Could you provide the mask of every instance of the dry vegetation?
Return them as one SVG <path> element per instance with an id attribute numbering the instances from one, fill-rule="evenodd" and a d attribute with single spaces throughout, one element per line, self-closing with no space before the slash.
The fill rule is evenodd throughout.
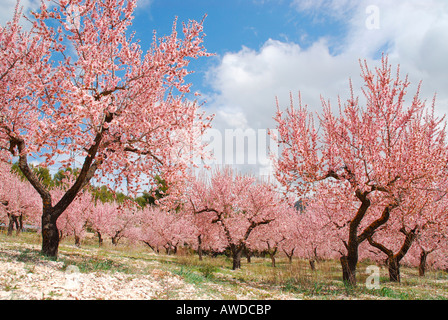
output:
<path id="1" fill-rule="evenodd" d="M 93 239 L 85 242 L 81 248 L 75 247 L 72 239 L 62 240 L 58 261 L 49 260 L 40 254 L 40 234 L 24 233 L 19 236 L 7 237 L 4 233 L 0 233 L 0 299 L 106 299 L 110 300 L 135 299 L 181 299 L 185 300 L 202 299 L 223 300 L 242 299 L 273 300 L 288 299 L 392 299 L 420 300 L 448 299 L 448 274 L 442 271 L 431 271 L 423 278 L 419 277 L 416 269 L 403 267 L 401 284 L 388 283 L 387 270 L 381 268 L 380 289 L 367 289 L 364 284 L 367 276 L 364 272 L 368 263 L 359 264 L 359 285 L 355 288 L 346 287 L 342 282 L 339 263 L 335 261 L 322 261 L 317 264 L 316 271 L 312 271 L 306 261 L 294 260 L 290 265 L 286 258 L 279 257 L 275 269 L 271 266 L 269 258 L 253 258 L 250 264 L 243 260 L 241 270 L 231 271 L 231 260 L 222 255 L 216 258 L 206 257 L 200 262 L 197 256 L 184 251 L 179 252 L 176 256 L 156 255 L 144 246 L 120 244 L 116 246 L 106 244 L 100 249 Z"/>

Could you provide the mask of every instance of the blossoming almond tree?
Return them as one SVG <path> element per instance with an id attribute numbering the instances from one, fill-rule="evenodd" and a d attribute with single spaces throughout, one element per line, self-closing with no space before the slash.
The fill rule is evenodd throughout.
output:
<path id="1" fill-rule="evenodd" d="M 286 201 L 283 202 L 271 207 L 272 210 L 275 210 L 275 220 L 268 224 L 262 225 L 254 230 L 248 239 L 246 245 L 247 249 L 265 252 L 270 256 L 272 268 L 276 266 L 276 262 L 275 257 L 278 251 L 282 249 L 283 245 L 291 235 L 290 229 L 292 224 L 302 217 L 296 216 L 296 210 Z M 302 241 L 305 239 L 295 239 L 298 241 Z"/>
<path id="2" fill-rule="evenodd" d="M 208 55 L 203 47 L 202 23 L 192 21 L 182 26 L 183 38 L 178 37 L 176 21 L 171 35 L 159 39 L 154 35 L 152 46 L 145 53 L 130 31 L 137 0 L 111 0 L 105 1 L 83 0 L 67 0 L 51 1 L 43 0 L 39 11 L 29 18 L 33 25 L 30 32 L 22 32 L 16 16 L 13 22 L 0 31 L 1 62 L 0 67 L 0 148 L 5 149 L 18 158 L 20 169 L 43 200 L 42 227 L 42 252 L 49 256 L 57 256 L 59 239 L 56 221 L 83 188 L 93 178 L 112 181 L 119 186 L 124 178 L 130 187 L 141 185 L 142 180 L 157 174 L 169 184 L 179 179 L 195 155 L 196 147 L 179 150 L 179 135 L 194 143 L 194 134 L 201 134 L 211 120 L 205 117 L 196 103 L 188 102 L 184 96 L 191 88 L 184 80 L 190 59 Z M 54 202 L 48 189 L 37 178 L 29 167 L 29 157 L 35 157 L 45 165 L 69 166 L 76 160 L 80 165 L 79 176 L 58 202 Z"/>
<path id="3" fill-rule="evenodd" d="M 276 177 L 289 190 L 303 196 L 309 191 L 315 182 L 330 179 L 343 184 L 348 184 L 358 203 L 357 209 L 348 219 L 348 232 L 345 242 L 345 252 L 341 258 L 343 280 L 351 285 L 356 285 L 356 265 L 358 261 L 358 249 L 361 243 L 374 234 L 376 230 L 387 222 L 393 209 L 399 205 L 398 191 L 423 184 L 429 185 L 447 166 L 447 148 L 445 138 L 445 130 L 441 125 L 441 120 L 434 116 L 434 102 L 430 109 L 419 98 L 420 85 L 416 94 L 407 107 L 405 97 L 410 84 L 407 78 L 400 80 L 399 67 L 394 79 L 387 57 L 382 57 L 381 65 L 372 72 L 365 63 L 361 65 L 362 75 L 365 85 L 362 90 L 366 105 L 362 107 L 360 101 L 355 96 L 351 85 L 351 96 L 344 105 L 339 98 L 339 117 L 333 114 L 330 103 L 322 99 L 323 113 L 319 118 L 320 131 L 315 128 L 312 114 L 300 102 L 298 108 L 294 108 L 293 101 L 285 113 L 281 111 L 279 105 L 275 119 L 278 125 L 278 144 L 283 148 L 281 156 L 276 165 Z M 361 228 L 361 223 L 370 216 L 371 195 L 379 192 L 387 200 L 381 211 L 380 216 Z"/>
<path id="4" fill-rule="evenodd" d="M 15 225 L 17 235 L 21 232 L 25 223 L 36 228 L 39 224 L 38 218 L 40 214 L 41 201 L 39 196 L 32 186 L 24 180 L 23 182 L 16 173 L 11 172 L 11 164 L 0 162 L 0 222 L 3 222 L 8 225 L 8 235 L 11 235 Z"/>
<path id="5" fill-rule="evenodd" d="M 205 213 L 201 214 L 195 214 L 190 211 L 188 211 L 192 209 L 185 209 L 180 212 L 184 215 L 191 221 L 193 228 L 190 233 L 192 234 L 196 240 L 191 243 L 196 246 L 196 251 L 197 251 L 199 260 L 201 261 L 203 256 L 203 250 L 211 251 L 216 253 L 225 251 L 227 244 L 226 237 L 224 232 L 220 225 L 213 223 L 214 219 L 214 215 Z"/>
<path id="6" fill-rule="evenodd" d="M 194 227 L 192 221 L 185 216 L 176 212 L 167 212 L 156 206 L 148 206 L 138 212 L 140 221 L 138 224 L 138 232 L 136 232 L 137 239 L 143 242 L 158 253 L 159 247 L 165 247 L 167 254 L 176 253 L 179 246 L 185 244 L 194 242 Z"/>
<path id="7" fill-rule="evenodd" d="M 235 173 L 231 168 L 227 167 L 221 170 L 217 169 L 213 171 L 209 180 L 204 176 L 194 179 L 186 191 L 185 210 L 189 210 L 194 215 L 202 214 L 207 215 L 211 219 L 205 219 L 202 221 L 209 221 L 220 226 L 224 232 L 227 245 L 230 249 L 233 260 L 233 270 L 241 268 L 241 255 L 248 239 L 252 232 L 261 226 L 269 224 L 276 219 L 278 211 L 276 210 L 281 210 L 282 199 L 271 184 L 258 182 L 254 177 Z"/>
<path id="8" fill-rule="evenodd" d="M 117 213 L 119 209 L 119 204 L 112 202 L 104 202 L 98 201 L 94 206 L 92 214 L 89 217 L 88 223 L 91 229 L 97 234 L 98 238 L 98 243 L 100 247 L 103 245 L 104 237 L 107 236 L 112 238 L 114 231 L 115 221 L 117 218 Z"/>
<path id="9" fill-rule="evenodd" d="M 417 240 L 419 243 L 423 253 L 431 251 L 425 251 L 422 245 L 426 243 L 425 238 L 429 237 L 433 242 L 433 249 L 437 249 L 445 236 L 447 225 L 446 203 L 445 199 L 446 191 L 441 195 L 441 191 L 426 190 L 423 186 L 400 199 L 400 205 L 394 210 L 393 215 L 385 225 L 373 235 L 368 238 L 368 242 L 387 256 L 387 262 L 389 269 L 389 275 L 390 281 L 400 282 L 400 263 Z"/>
<path id="10" fill-rule="evenodd" d="M 73 236 L 77 247 L 81 246 L 81 241 L 86 235 L 86 230 L 88 222 L 94 208 L 93 198 L 90 192 L 86 190 L 79 193 L 75 199 L 59 218 L 57 222 L 57 226 L 60 234 L 60 238 L 67 236 Z M 63 196 L 64 192 L 61 188 L 52 191 L 52 194 L 55 200 L 56 200 Z"/>
<path id="11" fill-rule="evenodd" d="M 409 252 L 403 260 L 406 264 L 418 267 L 419 272 L 419 276 L 423 277 L 426 273 L 426 270 L 430 267 L 441 270 L 448 270 L 448 228 L 445 224 L 444 230 L 438 230 L 435 228 L 427 228 L 418 235 L 415 245 L 411 247 Z"/>
<path id="12" fill-rule="evenodd" d="M 333 213 L 340 208 L 338 204 L 342 203 L 328 194 L 335 190 L 329 188 L 316 193 L 313 197 L 304 201 L 304 205 L 305 209 L 298 215 L 297 220 L 292 225 L 292 235 L 297 243 L 297 248 L 296 255 L 309 261 L 312 270 L 315 269 L 316 262 L 328 258 L 335 258 L 340 251 L 343 243 L 340 236 L 341 228 L 344 223 L 343 221 L 338 221 L 333 219 Z M 344 204 L 346 208 L 350 204 Z"/>

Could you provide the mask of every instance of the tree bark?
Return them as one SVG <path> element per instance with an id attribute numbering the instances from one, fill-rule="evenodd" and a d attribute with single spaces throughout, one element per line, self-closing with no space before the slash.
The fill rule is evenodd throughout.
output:
<path id="1" fill-rule="evenodd" d="M 420 255 L 419 272 L 419 276 L 421 277 L 425 276 L 426 269 L 427 257 L 429 253 L 428 251 L 422 250 L 421 254 Z"/>
<path id="2" fill-rule="evenodd" d="M 103 239 L 101 233 L 98 231 L 97 230 L 98 240 L 99 247 L 102 247 L 103 243 Z"/>
<path id="3" fill-rule="evenodd" d="M 276 263 L 275 254 L 270 254 L 271 262 L 271 266 L 275 268 L 276 267 Z"/>
<path id="4" fill-rule="evenodd" d="M 9 221 L 7 233 L 7 236 L 12 236 L 12 234 L 14 227 L 14 218 L 13 218 L 14 216 L 10 214 L 9 217 Z"/>
<path id="5" fill-rule="evenodd" d="M 79 236 L 77 235 L 74 236 L 75 240 L 75 246 L 80 247 L 81 247 L 81 241 Z"/>
<path id="6" fill-rule="evenodd" d="M 251 263 L 252 251 L 248 248 L 246 247 L 248 246 L 245 246 L 244 251 L 245 257 L 246 255 L 247 263 Z"/>
<path id="7" fill-rule="evenodd" d="M 117 246 L 119 241 L 121 237 L 120 238 L 121 231 L 117 231 L 113 237 L 112 235 L 111 241 L 114 246 Z"/>
<path id="8" fill-rule="evenodd" d="M 8 214 L 9 221 L 7 235 L 11 237 L 14 229 L 14 224 L 16 228 L 16 233 L 18 234 L 20 233 L 20 229 L 18 219 L 18 217 L 12 214 Z"/>
<path id="9" fill-rule="evenodd" d="M 406 254 L 410 248 L 417 234 L 416 233 L 417 228 L 412 229 L 414 230 L 406 231 L 404 227 L 399 230 L 405 235 L 405 239 L 399 251 L 395 254 L 389 249 L 383 245 L 373 240 L 371 235 L 368 239 L 369 243 L 380 250 L 388 256 L 387 260 L 389 272 L 389 278 L 391 282 L 401 282 L 400 273 L 400 262 Z"/>
<path id="10" fill-rule="evenodd" d="M 376 230 L 387 222 L 390 216 L 390 212 L 396 205 L 395 203 L 391 203 L 386 206 L 383 211 L 381 217 L 374 221 L 362 231 L 362 233 L 358 235 L 358 228 L 366 213 L 371 204 L 368 198 L 369 192 L 363 192 L 357 191 L 356 194 L 357 198 L 361 201 L 361 205 L 358 210 L 354 218 L 350 221 L 349 228 L 349 236 L 347 244 L 344 241 L 347 251 L 347 255 L 340 257 L 343 275 L 343 282 L 351 286 L 356 286 L 356 268 L 358 260 L 358 253 L 359 245 L 365 240 L 372 237 Z"/>
<path id="11" fill-rule="evenodd" d="M 367 211 L 370 206 L 370 201 L 367 196 L 369 194 L 366 192 L 362 193 L 358 191 L 356 192 L 357 198 L 362 202 L 354 218 L 350 221 L 349 226 L 349 234 L 347 243 L 344 242 L 348 253 L 340 258 L 342 270 L 342 274 L 343 282 L 347 285 L 352 286 L 356 286 L 356 267 L 358 260 L 358 248 L 361 242 L 358 235 L 358 228 Z"/>
<path id="12" fill-rule="evenodd" d="M 198 245 L 197 252 L 198 250 L 199 261 L 202 261 L 203 259 L 202 241 L 202 235 L 200 235 L 197 237 L 198 241 Z"/>
<path id="13" fill-rule="evenodd" d="M 341 256 L 340 260 L 342 268 L 343 282 L 347 285 L 352 286 L 356 286 L 356 266 L 358 259 L 357 254 L 356 257 L 352 255 L 348 256 L 349 255 L 345 256 Z"/>
<path id="14" fill-rule="evenodd" d="M 8 209 L 6 209 L 9 222 L 8 226 L 7 235 L 11 237 L 15 226 L 16 230 L 16 235 L 19 235 L 23 229 L 23 215 L 21 214 L 17 216 L 9 212 L 8 213 Z M 6 206 L 8 205 L 8 201 L 3 201 L 0 203 Z"/>
<path id="15" fill-rule="evenodd" d="M 283 249 L 283 251 L 287 257 L 288 259 L 288 261 L 291 265 L 293 256 L 295 249 L 295 248 L 290 251 L 292 252 L 287 252 L 287 250 Z"/>
<path id="16" fill-rule="evenodd" d="M 316 262 L 315 259 L 314 260 L 313 258 L 309 260 L 309 263 L 312 271 L 315 271 L 316 270 L 315 263 Z"/>
<path id="17" fill-rule="evenodd" d="M 400 282 L 401 279 L 400 274 L 400 262 L 396 256 L 392 256 L 388 258 L 388 264 L 389 276 L 389 280 L 392 282 Z"/>
<path id="18" fill-rule="evenodd" d="M 230 247 L 233 261 L 232 270 L 236 270 L 241 268 L 241 258 L 243 250 L 244 245 L 239 245 L 231 244 Z"/>
<path id="19" fill-rule="evenodd" d="M 271 248 L 271 247 L 269 243 L 269 242 L 267 243 L 268 247 L 268 252 L 271 259 L 271 263 L 272 267 L 276 267 L 276 263 L 275 256 L 277 252 L 278 248 L 278 247 Z"/>
<path id="20" fill-rule="evenodd" d="M 42 254 L 49 257 L 57 258 L 58 254 L 59 240 L 59 234 L 58 229 L 56 224 L 56 220 L 49 210 L 44 208 L 42 216 Z"/>

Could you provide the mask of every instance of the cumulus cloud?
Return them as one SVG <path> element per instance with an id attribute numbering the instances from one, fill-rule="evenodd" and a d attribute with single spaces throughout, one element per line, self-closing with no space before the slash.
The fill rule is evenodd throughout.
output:
<path id="1" fill-rule="evenodd" d="M 343 55 L 332 57 L 325 41 L 318 42 L 304 50 L 297 44 L 272 40 L 268 40 L 259 51 L 243 48 L 240 52 L 225 54 L 219 66 L 210 71 L 209 80 L 217 91 L 216 95 L 211 98 L 211 108 L 215 109 L 217 114 L 217 120 L 225 122 L 232 129 L 236 123 L 243 123 L 247 126 L 254 128 L 261 128 L 272 127 L 273 123 L 272 119 L 276 109 L 276 96 L 282 104 L 289 102 L 289 96 L 291 91 L 296 97 L 300 89 L 305 100 L 314 101 L 314 97 L 319 98 L 320 93 L 337 94 L 338 88 L 348 86 L 348 76 L 358 73 L 356 60 L 350 59 Z M 221 114 L 227 115 L 222 119 L 218 118 Z M 233 113 L 235 117 L 228 117 Z"/>
<path id="2" fill-rule="evenodd" d="M 207 79 L 214 89 L 214 94 L 207 97 L 207 109 L 216 114 L 213 124 L 215 128 L 223 132 L 227 129 L 247 129 L 274 128 L 275 124 L 272 118 L 276 112 L 276 96 L 282 109 L 290 104 L 290 93 L 297 102 L 297 92 L 301 91 L 302 101 L 311 109 L 317 111 L 321 110 L 321 96 L 336 106 L 338 95 L 344 100 L 349 97 L 349 78 L 353 81 L 356 94 L 362 96 L 360 89 L 363 84 L 360 75 L 359 59 L 367 60 L 371 68 L 379 64 L 382 52 L 389 54 L 389 62 L 394 66 L 400 64 L 402 77 L 407 73 L 412 84 L 408 92 L 410 101 L 421 79 L 423 84 L 420 96 L 430 102 L 437 91 L 436 113 L 440 116 L 448 112 L 448 58 L 448 3 L 444 0 L 419 0 L 399 1 L 373 0 L 353 1 L 318 1 L 298 0 L 293 3 L 294 9 L 316 15 L 319 10 L 328 17 L 332 16 L 346 24 L 347 33 L 338 37 L 338 49 L 331 50 L 335 39 L 322 38 L 303 49 L 298 43 L 268 39 L 260 49 L 243 48 L 237 52 L 229 52 L 221 57 L 218 65 L 209 70 Z M 372 19 L 378 19 L 371 28 Z"/>
<path id="3" fill-rule="evenodd" d="M 345 52 L 349 55 L 361 54 L 367 57 L 374 57 L 381 49 L 389 54 L 390 62 L 395 65 L 399 64 L 403 73 L 409 74 L 410 81 L 414 84 L 413 89 L 421 79 L 423 83 L 422 90 L 422 96 L 431 100 L 436 91 L 438 95 L 437 104 L 437 111 L 440 115 L 448 113 L 448 93 L 446 89 L 448 85 L 448 62 L 446 58 L 448 54 L 448 2 L 441 0 L 424 0 L 393 1 L 379 0 L 374 3 L 379 11 L 379 29 L 371 30 L 362 27 L 363 21 L 361 13 L 371 1 L 363 1 L 358 9 L 358 13 L 352 21 L 351 27 L 345 41 Z"/>
<path id="4" fill-rule="evenodd" d="M 370 66 L 374 67 L 383 52 L 388 53 L 390 62 L 394 65 L 400 64 L 402 74 L 408 74 L 413 84 L 409 94 L 413 94 L 419 81 L 423 80 L 422 95 L 428 99 L 432 99 L 434 92 L 438 92 L 437 112 L 441 114 L 448 110 L 448 94 L 445 90 L 448 86 L 448 31 L 448 4 L 445 0 L 373 1 L 320 1 L 296 0 L 293 5 L 298 10 L 315 13 L 319 10 L 338 17 L 343 16 L 347 25 L 347 33 L 339 38 L 339 47 L 336 53 L 331 54 L 328 39 L 321 39 L 305 49 L 292 42 L 284 42 L 270 39 L 258 50 L 243 47 L 239 52 L 228 53 L 221 57 L 220 64 L 209 71 L 208 81 L 212 84 L 215 94 L 207 99 L 210 110 L 216 113 L 215 123 L 218 127 L 231 128 L 241 125 L 245 128 L 264 128 L 273 126 L 272 117 L 275 111 L 275 97 L 279 98 L 280 104 L 284 107 L 289 104 L 290 91 L 296 98 L 298 91 L 302 92 L 302 101 L 317 111 L 320 107 L 320 95 L 335 102 L 339 93 L 343 99 L 348 97 L 348 78 L 352 79 L 356 88 L 362 85 L 359 78 L 359 59 L 367 59 Z M 370 18 L 379 19 L 375 28 L 369 28 L 365 21 Z M 376 11 L 366 10 L 373 7 Z"/>

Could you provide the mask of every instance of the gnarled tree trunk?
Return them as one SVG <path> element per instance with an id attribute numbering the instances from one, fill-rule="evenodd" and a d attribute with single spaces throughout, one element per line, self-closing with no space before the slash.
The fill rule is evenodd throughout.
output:
<path id="1" fill-rule="evenodd" d="M 391 282 L 401 282 L 400 271 L 400 262 L 410 248 L 417 234 L 417 227 L 412 230 L 408 231 L 403 227 L 399 231 L 405 235 L 405 239 L 399 251 L 395 254 L 389 249 L 383 245 L 373 240 L 371 236 L 368 239 L 369 243 L 373 246 L 379 249 L 388 256 L 387 260 L 389 272 L 389 278 Z"/>
<path id="2" fill-rule="evenodd" d="M 7 235 L 10 236 L 12 235 L 14 229 L 14 225 L 16 229 L 16 234 L 19 235 L 23 228 L 22 217 L 22 215 L 18 216 L 12 214 L 8 214 L 9 222 L 8 226 L 8 230 Z"/>
<path id="3" fill-rule="evenodd" d="M 244 247 L 244 245 L 240 244 L 241 245 L 230 244 L 230 248 L 232 256 L 233 262 L 232 266 L 232 270 L 240 269 L 241 267 L 241 260 L 242 254 Z"/>
<path id="4" fill-rule="evenodd" d="M 56 220 L 52 214 L 52 210 L 44 208 L 42 216 L 42 254 L 49 257 L 57 257 L 58 255 L 59 240 L 60 240 L 59 236 L 59 232 L 56 224 Z"/>
<path id="5" fill-rule="evenodd" d="M 430 252 L 422 249 L 422 251 L 420 255 L 419 272 L 419 276 L 421 277 L 425 276 L 427 260 L 427 257 Z"/>

